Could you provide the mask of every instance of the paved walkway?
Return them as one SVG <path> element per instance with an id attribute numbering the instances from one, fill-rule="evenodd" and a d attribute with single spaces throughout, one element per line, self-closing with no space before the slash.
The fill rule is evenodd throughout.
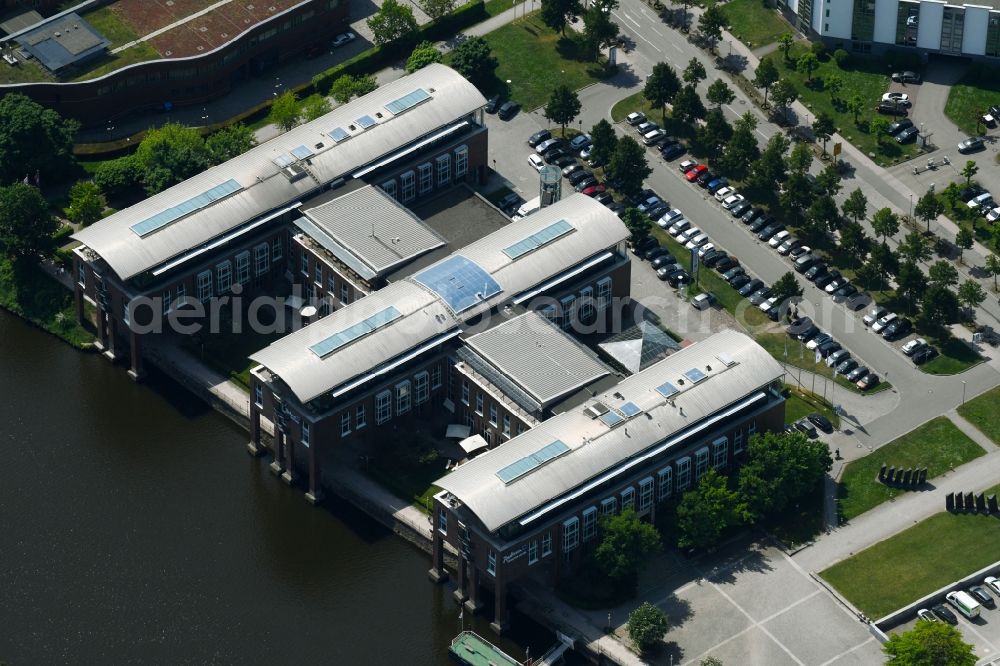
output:
<path id="1" fill-rule="evenodd" d="M 1000 448 L 990 439 L 975 426 L 960 415 L 957 410 L 952 410 L 947 413 L 948 418 L 964 433 L 971 439 L 988 452 L 996 451 Z"/>
<path id="2" fill-rule="evenodd" d="M 140 43 L 145 42 L 173 29 L 183 25 L 197 18 L 228 4 L 234 0 L 221 0 L 201 10 L 160 28 L 138 39 L 116 48 L 110 52 L 114 54 L 123 51 Z"/>

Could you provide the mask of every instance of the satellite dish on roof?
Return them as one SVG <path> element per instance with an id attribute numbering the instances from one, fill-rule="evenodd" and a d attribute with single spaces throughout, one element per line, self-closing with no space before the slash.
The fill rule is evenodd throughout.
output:
<path id="1" fill-rule="evenodd" d="M 300 315 L 304 318 L 311 318 L 317 314 L 317 308 L 311 305 L 307 305 L 300 310 Z"/>

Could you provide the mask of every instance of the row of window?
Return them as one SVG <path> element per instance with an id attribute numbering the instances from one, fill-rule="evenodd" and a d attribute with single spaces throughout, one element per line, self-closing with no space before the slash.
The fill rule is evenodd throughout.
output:
<path id="1" fill-rule="evenodd" d="M 574 314 L 577 321 L 587 324 L 592 323 L 597 313 L 605 310 L 611 304 L 612 282 L 611 277 L 604 277 L 597 282 L 597 298 L 594 297 L 594 288 L 589 286 L 584 288 L 577 294 L 570 294 L 560 298 L 558 312 L 554 305 L 547 305 L 539 310 L 542 316 L 563 328 L 569 327 L 574 321 Z"/>
<path id="2" fill-rule="evenodd" d="M 482 418 L 478 419 L 481 433 L 489 446 L 493 444 L 493 428 L 500 427 L 502 436 L 507 439 L 524 432 L 525 428 L 523 423 L 518 421 L 515 428 L 512 424 L 512 419 L 509 413 L 505 410 L 501 416 L 499 403 L 492 401 L 488 403 L 488 418 L 485 410 L 486 404 L 484 390 L 476 388 L 475 397 L 475 414 Z M 461 400 L 464 405 L 471 408 L 470 402 L 471 390 L 469 380 L 463 379 L 461 387 Z M 464 414 L 465 425 L 474 425 L 471 409 L 465 409 Z"/>
<path id="3" fill-rule="evenodd" d="M 251 274 L 251 255 L 248 250 L 235 255 L 235 277 L 233 271 L 233 264 L 229 259 L 216 264 L 214 271 L 210 269 L 199 272 L 196 276 L 196 294 L 198 299 L 204 302 L 216 295 L 222 295 L 230 290 L 234 281 L 243 285 L 249 284 Z M 274 263 L 280 261 L 283 256 L 283 245 L 282 240 L 279 236 L 269 245 L 266 241 L 253 247 L 253 274 L 258 277 L 266 274 Z M 164 314 L 169 311 L 173 300 L 170 289 L 163 291 L 162 297 Z M 185 285 L 182 283 L 176 286 L 176 301 L 183 299 L 186 294 Z"/>
<path id="4" fill-rule="evenodd" d="M 325 289 L 332 296 L 337 296 L 337 273 L 332 270 L 324 270 L 324 264 L 315 258 L 312 274 L 309 269 L 310 254 L 304 247 L 301 251 L 299 261 L 301 274 L 306 278 L 307 296 L 312 299 L 314 283 L 316 289 L 321 290 Z M 342 304 L 346 305 L 357 299 L 352 297 L 355 289 L 347 282 L 341 278 L 339 288 L 339 299 Z M 312 276 L 313 284 L 308 282 Z"/>
<path id="5" fill-rule="evenodd" d="M 441 365 L 436 365 L 429 371 L 421 371 L 415 375 L 412 382 L 407 379 L 396 384 L 393 388 L 382 391 L 375 395 L 375 416 L 377 425 L 383 424 L 392 418 L 394 410 L 396 415 L 402 415 L 410 410 L 411 404 L 420 405 L 429 399 L 430 390 L 441 386 Z M 349 409 L 341 415 L 341 437 L 347 436 L 352 432 L 351 413 Z M 358 430 L 365 426 L 365 417 L 363 405 L 355 411 L 354 430 Z M 392 407 L 395 400 L 395 411 Z"/>
<path id="6" fill-rule="evenodd" d="M 539 558 L 539 540 L 532 540 L 527 545 L 527 552 L 528 564 L 532 565 L 538 562 Z M 541 558 L 552 555 L 552 538 L 550 533 L 544 533 L 541 537 Z M 489 548 L 487 558 L 487 573 L 494 576 L 496 575 L 496 559 L 497 553 L 493 550 Z M 445 523 L 447 519 L 445 512 L 443 512 Z"/>
<path id="7" fill-rule="evenodd" d="M 452 171 L 452 156 L 449 152 L 438 156 L 433 161 L 419 164 L 416 171 L 409 170 L 399 175 L 399 189 L 397 193 L 397 182 L 395 178 L 385 181 L 381 186 L 384 192 L 389 196 L 404 203 L 412 201 L 418 194 L 422 196 L 433 190 L 436 182 L 437 187 L 442 187 L 451 183 L 453 178 L 457 180 L 465 177 L 468 172 L 468 145 L 461 145 L 454 149 L 454 171 Z"/>

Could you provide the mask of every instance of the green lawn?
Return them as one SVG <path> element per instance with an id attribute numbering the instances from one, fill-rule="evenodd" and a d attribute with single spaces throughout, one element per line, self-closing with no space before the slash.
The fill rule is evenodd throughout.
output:
<path id="1" fill-rule="evenodd" d="M 938 348 L 940 355 L 934 359 L 920 367 L 923 372 L 936 375 L 950 375 L 960 373 L 983 361 L 981 356 L 961 340 L 949 336 L 946 340 L 928 340 Z"/>
<path id="2" fill-rule="evenodd" d="M 981 124 L 977 127 L 977 119 L 992 105 L 1000 104 L 1000 70 L 982 65 L 975 64 L 970 66 L 964 77 L 955 85 L 951 87 L 945 109 L 945 115 L 966 133 L 972 135 L 983 129 Z"/>
<path id="3" fill-rule="evenodd" d="M 52 80 L 53 77 L 33 61 L 29 62 L 19 61 L 18 65 L 13 67 L 8 66 L 5 62 L 0 70 L 0 83 L 7 84 L 12 84 L 27 83 Z"/>
<path id="4" fill-rule="evenodd" d="M 762 0 L 733 0 L 722 5 L 722 11 L 726 16 L 730 25 L 730 32 L 741 41 L 753 49 L 777 41 L 778 37 L 787 32 L 794 32 L 791 26 L 783 19 L 778 11 L 767 7 Z"/>
<path id="5" fill-rule="evenodd" d="M 833 370 L 821 359 L 819 363 L 814 363 L 815 353 L 805 348 L 805 344 L 790 338 L 785 332 L 759 333 L 755 339 L 762 346 L 776 359 L 784 362 L 787 366 L 798 367 L 828 379 L 832 378 Z M 856 393 L 862 393 L 857 387 L 839 375 L 836 381 L 838 386 Z M 891 383 L 883 381 L 873 389 L 863 393 L 872 394 L 891 388 Z M 822 390 L 822 386 L 818 382 L 817 389 Z M 835 394 L 832 389 L 828 398 Z M 787 345 L 787 359 L 784 353 Z M 803 384 L 809 383 L 804 379 Z"/>
<path id="6" fill-rule="evenodd" d="M 73 80 L 80 81 L 96 78 L 108 73 L 136 63 L 160 59 L 161 55 L 145 41 L 116 54 L 110 55 L 98 61 L 100 63 L 92 69 L 77 76 Z"/>
<path id="7" fill-rule="evenodd" d="M 785 423 L 789 424 L 807 416 L 812 413 L 817 412 L 825 416 L 833 423 L 837 429 L 840 425 L 840 416 L 833 411 L 832 404 L 820 396 L 791 384 L 786 383 L 785 388 L 787 393 L 785 403 Z"/>
<path id="8" fill-rule="evenodd" d="M 1000 411 L 1000 388 L 995 388 L 969 401 L 959 407 L 958 411 L 961 416 L 971 423 L 995 443 L 1000 445 L 1000 419 L 998 415 Z"/>
<path id="9" fill-rule="evenodd" d="M 94 340 L 93 334 L 77 323 L 72 293 L 34 264 L 26 263 L 15 267 L 10 260 L 3 258 L 0 262 L 0 306 L 64 340 L 78 349 L 90 348 Z"/>
<path id="10" fill-rule="evenodd" d="M 141 37 L 129 25 L 125 23 L 113 9 L 113 5 L 108 5 L 81 16 L 86 20 L 105 37 L 111 41 L 110 50 L 135 40 Z"/>
<path id="11" fill-rule="evenodd" d="M 863 612 L 874 618 L 881 617 L 994 562 L 1000 549 L 1000 522 L 995 517 L 978 514 L 958 514 L 940 513 L 823 571 L 819 574 Z"/>
<path id="12" fill-rule="evenodd" d="M 536 12 L 485 35 L 499 63 L 494 81 L 484 85 L 484 93 L 505 92 L 526 110 L 533 110 L 547 103 L 552 91 L 557 85 L 564 84 L 576 90 L 605 78 L 609 73 L 602 64 L 589 61 L 581 44 L 582 38 L 576 33 L 569 30 L 564 38 L 544 25 Z"/>
<path id="13" fill-rule="evenodd" d="M 384 438 L 374 443 L 371 449 L 372 453 L 367 462 L 366 471 L 374 480 L 398 497 L 411 502 L 425 512 L 431 512 L 433 495 L 441 490 L 432 484 L 447 473 L 445 459 L 438 455 L 435 443 L 419 434 L 411 438 L 389 439 Z"/>
<path id="14" fill-rule="evenodd" d="M 962 432 L 947 417 L 941 416 L 930 421 L 862 458 L 847 465 L 838 486 L 838 496 L 842 518 L 849 520 L 902 493 L 914 492 L 888 486 L 878 481 L 877 476 L 881 465 L 909 468 L 928 467 L 928 480 L 984 454 L 983 449 Z"/>
<path id="15" fill-rule="evenodd" d="M 802 41 L 793 46 L 790 55 L 790 62 L 785 60 L 783 53 L 779 50 L 765 57 L 773 60 L 782 76 L 790 79 L 798 91 L 799 99 L 810 111 L 810 124 L 818 112 L 825 112 L 833 118 L 836 126 L 845 138 L 867 154 L 875 152 L 878 163 L 888 164 L 910 158 L 917 153 L 913 145 L 900 145 L 890 138 L 884 137 L 881 145 L 867 130 L 867 122 L 875 113 L 874 109 L 882 95 L 888 90 L 889 81 L 883 60 L 854 58 L 842 70 L 832 58 L 826 57 L 812 74 L 813 83 L 807 86 L 805 73 L 795 70 L 795 60 L 808 49 L 808 41 Z M 835 102 L 830 95 L 824 88 L 822 81 L 833 73 L 843 78 L 844 86 Z M 860 95 L 870 107 L 859 116 L 859 125 L 855 125 L 853 115 L 847 110 L 846 103 L 855 95 Z"/>
<path id="16" fill-rule="evenodd" d="M 512 8 L 517 0 L 485 0 L 484 4 L 484 8 L 487 14 L 491 17 L 496 16 Z M 523 8 L 523 2 L 526 0 L 522 0 L 518 5 L 519 10 Z"/>

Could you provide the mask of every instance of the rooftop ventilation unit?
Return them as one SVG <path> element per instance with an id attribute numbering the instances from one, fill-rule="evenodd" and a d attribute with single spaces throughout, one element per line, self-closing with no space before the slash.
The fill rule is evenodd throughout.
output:
<path id="1" fill-rule="evenodd" d="M 605 414 L 610 411 L 606 405 L 599 401 L 595 401 L 585 406 L 584 413 L 592 419 L 595 419 Z"/>

